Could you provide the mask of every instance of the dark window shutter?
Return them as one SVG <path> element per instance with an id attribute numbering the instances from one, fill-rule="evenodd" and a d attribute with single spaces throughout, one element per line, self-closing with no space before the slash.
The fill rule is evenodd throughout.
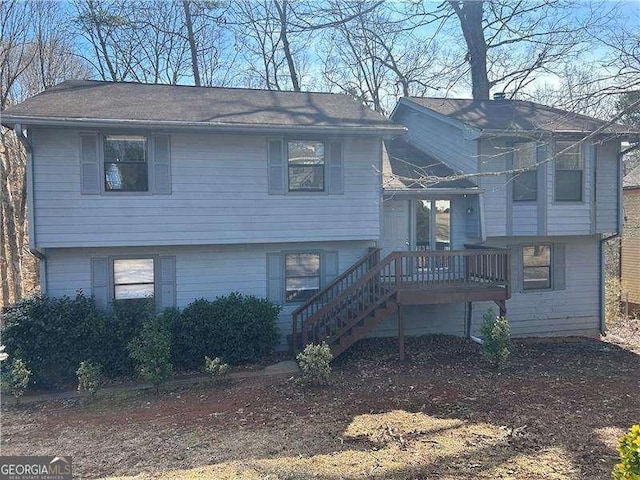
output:
<path id="1" fill-rule="evenodd" d="M 284 194 L 286 191 L 285 181 L 286 175 L 285 157 L 282 139 L 270 139 L 268 142 L 268 194 Z"/>
<path id="2" fill-rule="evenodd" d="M 556 290 L 565 290 L 566 286 L 565 284 L 566 282 L 566 268 L 565 251 L 566 249 L 564 244 L 553 244 L 553 289 Z"/>
<path id="3" fill-rule="evenodd" d="M 523 275 L 522 252 L 522 247 L 518 246 L 511 247 L 512 269 L 512 274 L 511 278 L 512 284 L 512 291 L 519 292 L 523 292 Z"/>
<path id="4" fill-rule="evenodd" d="M 98 135 L 94 134 L 83 134 L 81 137 L 81 194 L 101 194 L 101 185 L 102 175 L 100 170 L 100 166 L 98 150 Z"/>
<path id="5" fill-rule="evenodd" d="M 282 255 L 279 253 L 267 253 L 267 298 L 275 304 L 280 304 L 284 303 L 284 297 L 283 299 L 284 289 L 283 266 Z"/>
<path id="6" fill-rule="evenodd" d="M 91 275 L 92 295 L 96 305 L 99 309 L 106 310 L 110 307 L 111 299 L 110 290 L 110 280 L 111 276 L 110 271 L 110 260 L 106 257 L 96 257 L 91 259 Z"/>
<path id="7" fill-rule="evenodd" d="M 322 285 L 323 287 L 327 285 L 332 281 L 339 275 L 338 252 L 336 251 L 327 251 L 322 254 L 322 267 L 321 271 L 322 275 Z"/>
<path id="8" fill-rule="evenodd" d="M 343 145 L 341 141 L 330 141 L 329 146 L 328 182 L 328 194 L 344 194 L 344 178 L 343 155 Z"/>
<path id="9" fill-rule="evenodd" d="M 153 137 L 154 146 L 152 163 L 153 165 L 153 178 L 154 186 L 153 193 L 158 194 L 171 194 L 171 171 L 170 148 L 170 135 L 158 134 Z"/>
<path id="10" fill-rule="evenodd" d="M 157 305 L 159 310 L 176 306 L 176 260 L 174 256 L 161 256 L 158 261 L 159 265 L 157 270 L 158 272 L 156 282 L 156 290 L 158 294 Z"/>

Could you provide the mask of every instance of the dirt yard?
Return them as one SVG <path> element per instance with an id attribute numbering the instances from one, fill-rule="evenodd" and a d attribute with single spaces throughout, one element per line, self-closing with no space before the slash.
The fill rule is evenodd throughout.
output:
<path id="1" fill-rule="evenodd" d="M 81 478 L 274 479 L 554 479 L 608 479 L 616 459 L 616 441 L 632 423 L 640 421 L 640 336 L 629 332 L 622 347 L 610 342 L 618 337 L 611 335 L 604 342 L 590 341 L 515 344 L 515 352 L 508 366 L 497 374 L 484 365 L 476 345 L 444 336 L 409 340 L 407 362 L 398 363 L 393 341 L 369 341 L 336 361 L 333 383 L 325 388 L 302 389 L 287 378 L 247 379 L 224 386 L 201 386 L 154 395 L 150 393 L 100 398 L 92 403 L 56 402 L 20 407 L 2 407 L 2 455 L 29 454 L 72 455 L 75 473 Z"/>

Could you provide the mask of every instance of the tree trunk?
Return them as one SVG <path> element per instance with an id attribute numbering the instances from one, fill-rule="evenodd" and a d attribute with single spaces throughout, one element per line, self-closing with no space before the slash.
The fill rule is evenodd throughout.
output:
<path id="1" fill-rule="evenodd" d="M 467 47 L 467 60 L 469 63 L 471 71 L 472 89 L 472 96 L 474 100 L 489 100 L 490 86 L 487 71 L 487 46 L 482 23 L 483 19 L 483 1 L 469 0 L 463 0 L 461 1 L 449 1 L 459 19 L 461 27 Z"/>
<path id="2" fill-rule="evenodd" d="M 290 46 L 287 32 L 288 28 L 287 15 L 287 0 L 283 0 L 282 4 L 281 6 L 278 0 L 274 0 L 274 4 L 278 12 L 280 20 L 280 39 L 282 40 L 284 53 L 287 63 L 293 90 L 296 91 L 300 91 L 300 88 L 298 76 Z"/>
<path id="3" fill-rule="evenodd" d="M 10 168 L 5 150 L 0 159 L 0 182 L 2 185 L 2 207 L 6 228 L 5 230 L 6 242 L 7 261 L 13 283 L 14 291 L 14 301 L 19 300 L 23 295 L 22 280 L 21 246 L 18 242 L 18 227 L 16 223 L 15 204 L 9 172 Z"/>
<path id="4" fill-rule="evenodd" d="M 190 7 L 191 0 L 183 0 L 183 5 L 185 16 L 185 23 L 187 30 L 188 40 L 191 57 L 191 63 L 195 86 L 201 86 L 201 81 L 198 62 L 196 41 L 194 35 L 192 17 Z"/>

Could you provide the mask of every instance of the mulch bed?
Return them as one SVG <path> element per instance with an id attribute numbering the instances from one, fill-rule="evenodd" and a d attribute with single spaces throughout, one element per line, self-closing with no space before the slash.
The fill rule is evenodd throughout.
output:
<path id="1" fill-rule="evenodd" d="M 319 478 L 543 478 L 608 479 L 616 458 L 616 440 L 632 423 L 640 421 L 640 355 L 626 342 L 623 348 L 609 341 L 579 340 L 568 342 L 516 342 L 509 364 L 499 372 L 488 369 L 480 354 L 479 346 L 459 338 L 438 336 L 408 339 L 406 362 L 398 362 L 394 339 L 364 340 L 334 362 L 334 377 L 327 387 L 302 388 L 288 378 L 249 378 L 218 386 L 198 386 L 155 394 L 135 392 L 99 398 L 94 401 L 72 400 L 2 408 L 2 455 L 47 454 L 72 455 L 76 474 L 85 478 L 144 473 L 149 476 L 172 470 L 231 464 L 237 477 L 225 470 L 170 478 Z M 309 474 L 307 460 L 328 469 Z M 363 469 L 371 455 L 375 463 Z"/>

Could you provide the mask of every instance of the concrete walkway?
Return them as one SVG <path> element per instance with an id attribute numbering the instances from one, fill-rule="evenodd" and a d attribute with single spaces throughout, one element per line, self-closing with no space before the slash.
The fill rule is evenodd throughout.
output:
<path id="1" fill-rule="evenodd" d="M 230 373 L 227 378 L 234 380 L 250 378 L 290 375 L 296 374 L 299 370 L 297 364 L 291 360 L 279 362 L 268 366 L 261 370 L 255 371 L 242 371 Z M 85 398 L 89 396 L 87 392 L 68 391 L 35 395 L 26 395 L 19 400 L 21 404 L 61 400 Z M 153 385 L 144 383 L 101 388 L 99 392 L 100 395 L 147 390 L 155 388 Z M 162 388 L 167 388 L 185 386 L 209 382 L 211 377 L 203 374 L 187 378 L 171 380 L 163 384 Z M 16 401 L 11 395 L 3 394 L 1 400 L 3 404 L 12 404 Z"/>

